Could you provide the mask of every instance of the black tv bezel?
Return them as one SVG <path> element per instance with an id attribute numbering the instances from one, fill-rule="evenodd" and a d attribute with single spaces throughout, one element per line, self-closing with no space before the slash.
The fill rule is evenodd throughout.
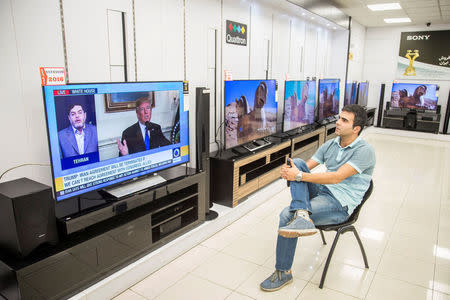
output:
<path id="1" fill-rule="evenodd" d="M 121 199 L 93 199 L 91 200 L 105 201 L 105 203 L 90 207 L 82 210 L 79 206 L 77 211 L 72 210 L 68 213 L 58 216 L 58 207 L 67 206 L 71 206 L 68 204 L 76 201 L 78 202 L 82 196 L 91 193 L 96 193 L 106 187 L 97 188 L 75 196 L 60 200 L 57 201 L 53 166 L 53 159 L 51 154 L 50 135 L 49 130 L 48 115 L 45 94 L 45 86 L 42 86 L 42 92 L 46 126 L 47 134 L 47 142 L 50 160 L 50 166 L 52 177 L 52 194 L 55 205 L 57 218 L 63 218 L 80 213 L 85 210 L 91 211 L 93 207 L 101 208 L 108 202 L 109 202 Z M 105 82 L 71 83 L 64 85 L 60 85 L 61 88 L 68 86 L 78 85 L 113 84 L 133 84 L 152 83 L 156 83 L 179 82 L 183 85 L 184 80 L 174 80 L 172 81 L 144 81 L 122 82 Z M 121 185 L 135 181 L 135 180 L 147 177 L 155 173 L 150 171 L 148 173 L 139 175 L 129 179 L 106 186 L 108 187 L 112 187 Z M 186 163 L 187 162 L 181 162 L 169 167 L 158 170 L 159 172 L 173 168 Z M 188 113 L 188 131 L 189 133 L 189 111 Z M 189 134 L 188 135 L 188 146 L 190 145 Z M 189 162 L 191 157 L 189 152 L 188 156 Z"/>
<path id="2" fill-rule="evenodd" d="M 320 119 L 319 115 L 320 115 L 319 111 L 321 110 L 319 108 L 320 104 L 320 82 L 323 80 L 338 80 L 339 92 L 338 113 L 333 116 L 335 116 L 339 115 L 339 106 L 341 101 L 340 92 L 340 78 L 325 78 L 317 80 L 319 81 L 317 89 L 317 114 L 316 118 L 317 122 L 320 122 L 330 117 L 327 117 Z"/>
<path id="3" fill-rule="evenodd" d="M 283 112 L 282 123 L 281 132 L 284 133 L 296 130 L 303 127 L 304 126 L 313 125 L 316 121 L 316 117 L 317 99 L 317 80 L 286 80 L 285 82 L 284 89 L 283 108 Z M 314 110 L 314 119 L 312 123 L 301 125 L 294 128 L 292 128 L 288 130 L 284 130 L 285 118 L 285 114 L 286 94 L 286 83 L 288 82 L 314 82 L 316 83 L 315 94 L 314 101 L 315 99 Z"/>
<path id="4" fill-rule="evenodd" d="M 360 106 L 367 107 L 368 101 L 368 90 L 370 86 L 369 83 L 369 81 L 365 80 L 367 81 L 358 82 L 357 95 L 357 99 L 356 104 L 360 105 Z M 367 85 L 367 98 L 365 100 L 366 104 L 365 105 L 361 105 L 360 102 L 359 95 L 360 95 L 359 90 L 360 92 L 360 84 L 362 83 L 366 83 Z"/>
<path id="5" fill-rule="evenodd" d="M 436 87 L 436 91 L 437 93 L 440 89 L 440 88 L 439 84 L 435 83 L 421 83 L 403 82 L 394 82 L 392 85 L 391 92 L 390 103 L 392 103 L 392 95 L 394 84 L 398 83 L 399 84 L 405 84 L 424 85 L 435 85 Z M 413 110 L 419 112 L 427 112 L 434 113 L 437 111 L 439 104 L 438 105 L 439 97 L 438 95 L 436 103 L 436 108 L 434 109 L 429 109 L 417 107 L 415 108 L 408 108 L 409 110 Z M 399 109 L 403 109 L 399 107 L 394 107 L 390 106 L 390 107 Z"/>
<path id="6" fill-rule="evenodd" d="M 224 123 L 226 118 L 225 113 L 225 107 L 226 109 L 225 101 L 226 97 L 225 90 L 225 82 L 238 81 L 271 81 L 271 80 L 275 81 L 275 103 L 277 103 L 276 108 L 276 112 L 277 120 L 278 122 L 278 103 L 276 97 L 277 99 L 277 80 L 275 79 L 240 79 L 236 80 L 224 80 L 223 91 L 224 96 L 223 107 L 223 117 Z M 249 140 L 245 142 L 235 145 L 231 147 L 227 148 L 226 137 L 226 135 L 224 135 L 224 150 L 230 150 L 237 147 L 241 146 L 245 144 L 257 140 Z M 259 137 L 258 139 L 262 139 L 266 137 L 271 135 L 276 134 L 276 129 L 275 132 Z M 225 126 L 223 130 L 226 130 Z"/>

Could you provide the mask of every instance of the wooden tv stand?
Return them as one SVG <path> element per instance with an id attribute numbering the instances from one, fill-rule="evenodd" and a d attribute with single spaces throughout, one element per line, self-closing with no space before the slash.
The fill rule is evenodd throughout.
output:
<path id="1" fill-rule="evenodd" d="M 214 155 L 210 158 L 211 164 L 211 199 L 216 203 L 230 207 L 234 207 L 244 200 L 250 194 L 277 179 L 280 178 L 280 174 L 281 166 L 285 163 L 291 152 L 291 139 L 286 139 L 277 144 L 273 144 L 257 152 L 240 155 L 233 154 L 231 150 L 225 151 L 214 157 Z"/>
<path id="2" fill-rule="evenodd" d="M 299 135 L 292 138 L 291 153 L 291 158 L 300 158 L 306 161 L 311 158 L 320 146 L 324 143 L 325 135 L 325 127 L 323 126 L 311 132 L 304 134 Z"/>

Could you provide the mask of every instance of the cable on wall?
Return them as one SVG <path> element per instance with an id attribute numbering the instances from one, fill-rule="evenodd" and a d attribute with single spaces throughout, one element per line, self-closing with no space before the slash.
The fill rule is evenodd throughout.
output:
<path id="1" fill-rule="evenodd" d="M 187 80 L 186 71 L 186 0 L 183 0 L 183 34 L 184 52 L 184 78 L 185 82 Z"/>
<path id="2" fill-rule="evenodd" d="M 66 73 L 66 82 L 69 83 L 69 72 L 68 68 L 67 49 L 66 45 L 65 26 L 64 19 L 63 4 L 63 0 L 61 0 L 59 1 L 60 5 L 60 12 L 61 26 L 62 36 L 64 55 L 64 62 Z"/>
<path id="3" fill-rule="evenodd" d="M 133 26 L 133 34 L 134 52 L 134 56 L 135 74 L 135 81 L 139 80 L 138 79 L 137 74 L 137 60 L 136 43 L 136 35 L 135 10 L 135 0 L 132 0 L 132 8 Z"/>

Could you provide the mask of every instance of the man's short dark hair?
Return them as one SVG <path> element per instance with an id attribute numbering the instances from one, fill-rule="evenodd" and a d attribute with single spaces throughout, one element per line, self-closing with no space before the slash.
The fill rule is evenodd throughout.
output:
<path id="1" fill-rule="evenodd" d="M 367 121 L 367 114 L 365 110 L 362 106 L 355 104 L 351 104 L 346 106 L 341 110 L 354 114 L 354 119 L 353 128 L 356 126 L 360 126 L 361 130 L 359 131 L 358 135 L 360 135 Z"/>
<path id="2" fill-rule="evenodd" d="M 141 97 L 137 99 L 135 103 L 136 109 L 136 111 L 139 107 L 141 105 L 144 103 L 149 103 L 152 109 L 153 108 L 155 107 L 155 97 L 154 92 L 149 92 L 149 95 L 147 96 Z"/>
<path id="3" fill-rule="evenodd" d="M 85 113 L 86 111 L 83 106 L 84 105 L 82 105 L 78 103 L 74 103 L 70 105 L 67 111 L 67 114 L 70 115 L 71 110 L 76 106 L 80 106 Z"/>

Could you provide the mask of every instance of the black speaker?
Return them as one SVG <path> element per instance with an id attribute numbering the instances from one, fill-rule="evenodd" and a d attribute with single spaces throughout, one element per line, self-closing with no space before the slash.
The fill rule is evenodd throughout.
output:
<path id="1" fill-rule="evenodd" d="M 404 118 L 404 127 L 408 129 L 414 129 L 416 128 L 417 118 L 417 113 L 413 112 L 408 112 Z"/>
<path id="2" fill-rule="evenodd" d="M 196 164 L 197 171 L 206 171 L 205 199 L 206 203 L 206 219 L 211 220 L 217 217 L 217 213 L 209 209 L 212 205 L 212 202 L 210 198 L 210 164 L 209 159 L 210 149 L 209 145 L 210 129 L 210 89 L 202 87 L 197 87 L 196 90 Z"/>
<path id="3" fill-rule="evenodd" d="M 381 84 L 380 96 L 378 110 L 377 123 L 376 127 L 381 127 L 383 111 L 384 101 L 385 88 L 385 84 Z"/>
<path id="4" fill-rule="evenodd" d="M 18 257 L 25 257 L 40 245 L 45 243 L 56 244 L 58 240 L 55 211 L 55 207 L 51 187 L 26 178 L 22 178 L 0 184 L 0 249 L 11 255 Z"/>
<path id="5" fill-rule="evenodd" d="M 449 95 L 447 103 L 446 111 L 444 119 L 443 132 L 444 134 L 448 134 L 448 130 L 450 115 L 450 92 L 449 90 Z"/>

